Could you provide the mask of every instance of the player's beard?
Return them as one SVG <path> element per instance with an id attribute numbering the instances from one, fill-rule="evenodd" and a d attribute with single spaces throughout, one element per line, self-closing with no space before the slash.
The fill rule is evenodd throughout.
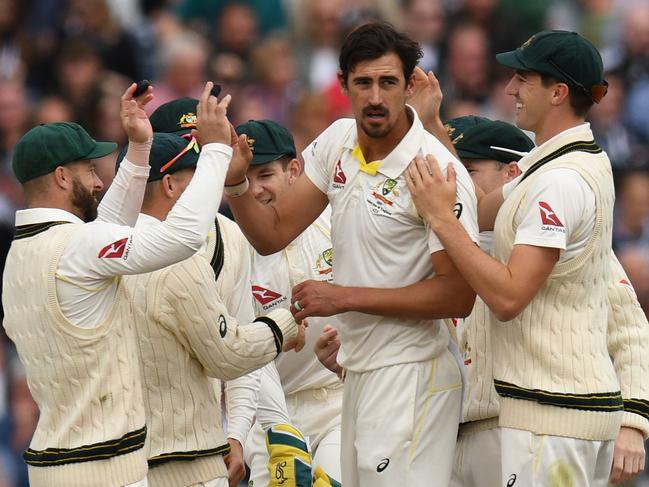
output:
<path id="1" fill-rule="evenodd" d="M 394 126 L 390 123 L 389 116 L 390 114 L 386 107 L 377 107 L 384 115 L 384 123 L 378 126 L 369 123 L 366 118 L 367 112 L 371 112 L 373 108 L 368 108 L 363 110 L 363 114 L 360 125 L 362 130 L 368 137 L 373 138 L 382 138 L 388 135 Z"/>
<path id="2" fill-rule="evenodd" d="M 95 220 L 97 217 L 97 211 L 98 203 L 93 193 L 85 188 L 77 178 L 73 178 L 73 184 L 72 205 L 79 210 L 81 219 L 85 222 L 89 222 Z"/>

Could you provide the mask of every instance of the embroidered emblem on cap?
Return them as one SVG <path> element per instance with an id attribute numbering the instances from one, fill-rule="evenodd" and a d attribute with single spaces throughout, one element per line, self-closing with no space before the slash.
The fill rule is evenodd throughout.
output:
<path id="1" fill-rule="evenodd" d="M 247 139 L 247 143 L 251 151 L 254 152 L 255 139 L 253 138 L 248 137 Z"/>
<path id="2" fill-rule="evenodd" d="M 194 112 L 189 112 L 182 115 L 179 120 L 178 125 L 183 128 L 195 127 L 197 123 L 197 116 Z"/>

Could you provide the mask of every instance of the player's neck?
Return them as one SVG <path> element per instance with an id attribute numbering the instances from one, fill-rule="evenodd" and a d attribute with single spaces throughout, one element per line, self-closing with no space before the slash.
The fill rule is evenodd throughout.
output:
<path id="1" fill-rule="evenodd" d="M 585 118 L 577 116 L 571 111 L 566 113 L 565 110 L 562 114 L 558 112 L 552 116 L 548 116 L 539 127 L 535 131 L 535 142 L 537 146 L 541 145 L 562 132 L 580 125 L 585 122 Z"/>
<path id="2" fill-rule="evenodd" d="M 413 122 L 412 117 L 404 106 L 404 110 L 397 120 L 391 131 L 383 137 L 371 137 L 366 134 L 357 126 L 358 142 L 364 157 L 367 162 L 381 160 L 388 156 L 401 141 L 410 129 Z"/>

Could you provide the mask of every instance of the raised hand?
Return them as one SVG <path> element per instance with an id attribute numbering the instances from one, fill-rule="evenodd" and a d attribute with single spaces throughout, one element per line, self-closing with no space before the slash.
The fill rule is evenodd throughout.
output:
<path id="1" fill-rule="evenodd" d="M 226 175 L 225 186 L 240 184 L 244 179 L 253 156 L 252 152 L 248 143 L 247 136 L 243 134 L 234 139 L 232 144 L 233 152 L 232 159 L 228 167 L 228 171 Z"/>
<path id="2" fill-rule="evenodd" d="M 152 137 L 153 131 L 147 115 L 143 109 L 153 98 L 153 89 L 150 85 L 145 92 L 136 98 L 133 95 L 137 88 L 137 83 L 132 83 L 123 94 L 121 98 L 121 103 L 120 116 L 122 124 L 130 142 L 141 143 L 148 142 Z"/>
<path id="3" fill-rule="evenodd" d="M 201 145 L 205 145 L 211 143 L 221 143 L 230 145 L 231 141 L 231 125 L 227 118 L 227 109 L 231 100 L 231 96 L 227 95 L 219 101 L 211 93 L 213 82 L 207 82 L 200 99 L 197 108 L 197 129 L 191 131 Z"/>

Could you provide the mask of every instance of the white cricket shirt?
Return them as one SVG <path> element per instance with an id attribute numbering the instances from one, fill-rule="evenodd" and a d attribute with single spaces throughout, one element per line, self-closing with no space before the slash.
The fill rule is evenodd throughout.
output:
<path id="1" fill-rule="evenodd" d="M 335 122 L 303 151 L 307 177 L 328 197 L 332 210 L 332 240 L 335 258 L 334 283 L 345 286 L 400 288 L 434 276 L 430 254 L 444 249 L 441 243 L 418 215 L 405 182 L 404 171 L 417 154 L 434 154 L 445 174 L 448 163 L 454 164 L 458 184 L 456 210 L 460 221 L 474 241 L 478 241 L 477 202 L 473 184 L 464 166 L 432 135 L 425 130 L 414 110 L 408 107 L 413 119 L 412 126 L 394 150 L 384 159 L 375 175 L 360 171 L 360 165 L 354 151 L 358 144 L 356 122 L 352 119 L 342 119 Z M 339 363 L 350 370 L 361 372 L 396 364 L 429 360 L 447 348 L 448 335 L 441 320 L 406 319 L 349 312 L 337 316 L 343 323 L 339 331 L 341 346 L 338 356 Z"/>
<path id="2" fill-rule="evenodd" d="M 283 250 L 268 256 L 262 256 L 254 251 L 252 267 L 252 294 L 257 315 L 264 315 L 277 307 L 290 308 L 292 287 L 306 280 L 314 280 L 333 282 L 333 254 L 330 234 L 331 222 L 331 213 L 329 207 L 300 235 Z M 305 346 L 299 353 L 292 352 L 280 354 L 275 361 L 285 395 L 308 389 L 319 388 L 340 384 L 337 376 L 322 365 L 313 352 L 314 345 L 326 324 L 333 324 L 334 320 L 327 317 L 312 317 L 307 320 L 308 324 Z"/>

